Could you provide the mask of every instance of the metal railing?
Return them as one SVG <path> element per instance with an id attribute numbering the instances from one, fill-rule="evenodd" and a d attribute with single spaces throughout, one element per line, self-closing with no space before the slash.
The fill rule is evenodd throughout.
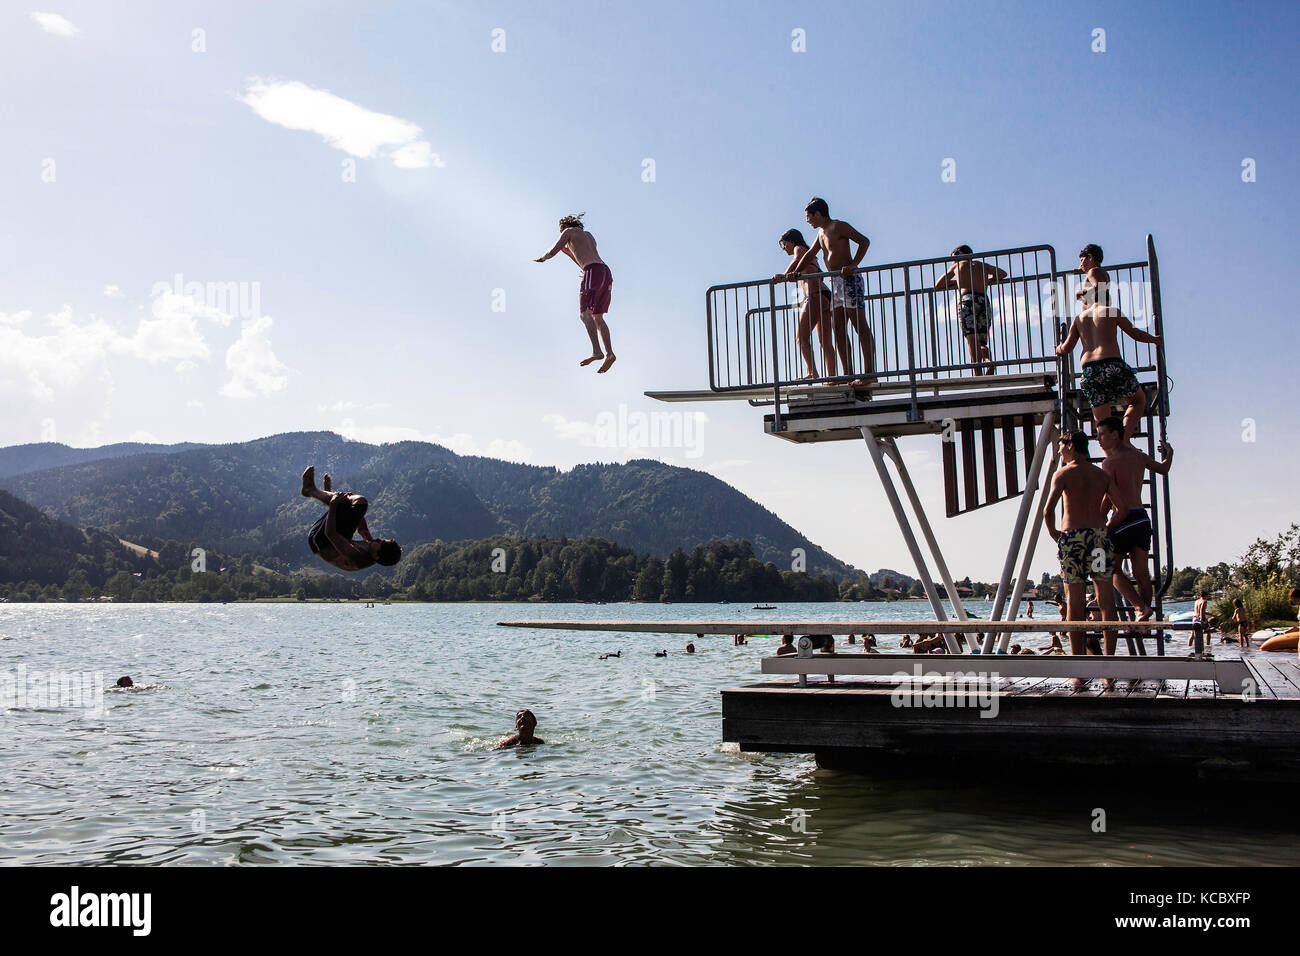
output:
<path id="1" fill-rule="evenodd" d="M 819 309 L 804 306 L 809 286 L 816 297 L 825 280 L 839 278 L 839 273 L 822 272 L 791 281 L 768 279 L 714 286 L 706 294 L 710 387 L 717 392 L 770 387 L 777 402 L 782 387 L 795 384 L 848 382 L 863 378 L 873 362 L 872 377 L 882 381 L 907 381 L 916 387 L 930 380 L 973 376 L 979 367 L 1006 373 L 1057 370 L 1057 326 L 1065 290 L 1051 246 L 1039 245 L 859 268 L 865 292 L 859 325 L 848 315 L 842 325 L 848 354 L 836 346 L 837 374 L 830 375 L 818 333 L 809 332 L 814 367 L 809 368 L 799 342 L 799 324 L 805 310 L 834 324 L 834 315 L 826 298 Z M 936 282 L 959 260 L 980 260 L 1003 270 L 1008 277 L 985 290 L 990 308 L 989 362 L 976 362 L 970 354 L 958 318 L 961 293 L 956 289 L 936 290 Z M 869 364 L 860 327 L 872 336 Z"/>

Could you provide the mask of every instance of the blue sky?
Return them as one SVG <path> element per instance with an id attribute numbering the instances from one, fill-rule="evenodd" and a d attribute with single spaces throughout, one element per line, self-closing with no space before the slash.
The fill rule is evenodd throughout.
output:
<path id="1" fill-rule="evenodd" d="M 861 444 L 797 447 L 763 437 L 755 409 L 714 404 L 692 449 L 600 448 L 587 444 L 598 415 L 657 410 L 642 391 L 707 385 L 703 294 L 708 285 L 769 275 L 784 263 L 775 240 L 816 193 L 873 240 L 867 263 L 942 255 L 960 241 L 981 249 L 1050 242 L 1066 262 L 1082 242 L 1100 242 L 1112 261 L 1140 258 L 1149 231 L 1160 253 L 1172 396 L 1177 564 L 1220 561 L 1300 517 L 1295 488 L 1293 273 L 1297 253 L 1297 114 L 1291 99 L 1299 15 L 1287 4 L 926 4 L 134 3 L 64 3 L 32 9 L 8 4 L 0 17 L 3 127 L 0 184 L 0 442 L 238 441 L 282 431 L 329 427 L 369 441 L 415 438 L 546 465 L 647 456 L 710 471 L 771 508 L 817 543 L 862 568 L 911 566 Z M 583 210 L 615 277 L 610 323 L 620 362 L 604 377 L 575 367 L 587 346 L 575 313 L 578 273 L 566 259 L 532 263 L 553 241 L 559 215 Z M 1015 505 L 1008 503 L 936 526 L 958 575 L 996 576 Z M 257 314 L 158 289 L 185 280 L 257 290 Z M 918 438 L 901 443 L 931 510 L 941 511 L 937 442 Z M 1056 567 L 1050 547 L 1041 543 L 1034 574 Z M 957 182 L 941 182 L 941 161 L 956 159 Z M 1244 158 L 1255 160 L 1256 182 L 1241 181 Z M 806 32 L 806 53 L 792 51 L 793 30 Z M 1105 30 L 1105 52 L 1092 52 L 1096 28 Z M 1255 421 L 1255 441 L 1243 441 L 1243 419 Z"/>

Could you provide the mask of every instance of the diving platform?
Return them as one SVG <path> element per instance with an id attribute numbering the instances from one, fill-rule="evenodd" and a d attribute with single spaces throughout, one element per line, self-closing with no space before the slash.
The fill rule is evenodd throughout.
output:
<path id="1" fill-rule="evenodd" d="M 952 518 L 1007 500 L 1019 499 L 991 616 L 996 621 L 1021 602 L 1042 525 L 1040 518 L 1057 460 L 1056 439 L 1091 424 L 1073 354 L 1055 354 L 1066 335 L 1083 274 L 1059 267 L 1053 246 L 1042 244 L 858 268 L 865 295 L 856 318 L 843 312 L 834 319 L 837 360 L 817 353 L 801 287 L 833 277 L 824 272 L 793 282 L 770 278 L 712 286 L 705 294 L 709 389 L 645 392 L 647 396 L 664 402 L 744 401 L 763 410 L 763 433 L 800 445 L 862 439 L 937 619 L 948 617 L 937 585 L 941 583 L 958 621 L 967 616 L 898 445 L 898 440 L 937 435 L 943 464 L 945 517 Z M 1108 264 L 1110 301 L 1139 327 L 1164 335 L 1154 239 L 1146 237 L 1146 259 Z M 1149 397 L 1145 420 L 1134 441 L 1153 457 L 1168 428 L 1169 388 L 1163 348 L 1122 338 L 1119 349 Z M 995 266 L 1001 278 L 984 289 L 988 307 L 987 355 L 975 355 L 961 320 L 961 293 L 941 280 L 960 258 Z M 1156 618 L 1173 573 L 1173 555 L 1168 476 L 1150 476 L 1143 488 L 1153 531 L 1151 555 Z"/>

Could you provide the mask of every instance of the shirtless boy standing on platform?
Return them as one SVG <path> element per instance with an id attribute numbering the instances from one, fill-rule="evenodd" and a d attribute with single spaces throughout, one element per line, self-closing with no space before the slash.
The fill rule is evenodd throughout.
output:
<path id="1" fill-rule="evenodd" d="M 608 267 L 599 256 L 595 239 L 582 225 L 582 214 L 560 218 L 559 225 L 561 231 L 558 239 L 549 251 L 534 261 L 545 262 L 562 250 L 583 271 L 579 299 L 580 318 L 589 333 L 593 354 L 579 363 L 581 367 L 604 359 L 597 372 L 605 373 L 616 360 L 611 344 L 609 330 L 604 317 L 609 308 L 612 289 L 612 276 Z"/>
<path id="2" fill-rule="evenodd" d="M 817 331 L 825 359 L 827 377 L 834 377 L 838 374 L 831 319 L 830 295 L 820 279 L 801 278 L 798 283 L 797 305 L 800 310 L 796 331 L 796 339 L 807 370 L 804 378 L 813 379 L 818 377 L 812 349 L 812 331 Z M 791 228 L 780 237 L 779 243 L 783 251 L 793 257 L 786 272 L 775 276 L 776 281 L 788 280 L 791 275 L 804 275 L 818 272 L 816 254 L 797 271 L 795 266 L 804 260 L 804 255 L 810 249 L 800 230 Z"/>
<path id="3" fill-rule="evenodd" d="M 1113 415 L 1098 424 L 1098 440 L 1106 456 L 1100 467 L 1114 479 L 1121 492 L 1130 504 L 1130 508 L 1110 536 L 1117 563 L 1113 579 L 1114 587 L 1137 609 L 1137 620 L 1143 621 L 1151 619 L 1154 591 L 1150 575 L 1149 556 L 1152 528 L 1149 516 L 1142 506 L 1142 485 L 1148 470 L 1161 475 L 1168 474 L 1172 461 L 1172 447 L 1163 441 L 1158 445 L 1162 458 L 1159 462 L 1135 448 L 1123 439 L 1123 422 Z M 1120 564 L 1124 557 L 1130 558 L 1136 587 L 1121 570 Z"/>
<path id="4" fill-rule="evenodd" d="M 1089 461 L 1087 436 L 1081 431 L 1060 438 L 1059 453 L 1063 466 L 1055 472 L 1042 516 L 1048 532 L 1057 543 L 1063 581 L 1066 587 L 1067 621 L 1087 620 L 1086 585 L 1092 579 L 1102 620 L 1118 620 L 1111 583 L 1113 558 L 1107 534 L 1105 503 L 1108 498 L 1115 510 L 1110 521 L 1117 525 L 1129 504 L 1113 477 Z M 1085 636 L 1083 632 L 1070 631 L 1071 654 L 1085 654 Z M 1105 633 L 1105 654 L 1114 654 L 1117 632 L 1110 630 Z M 1057 528 L 1055 511 L 1058 501 L 1064 501 L 1061 528 Z"/>
<path id="5" fill-rule="evenodd" d="M 988 341 L 991 319 L 991 313 L 986 293 L 987 285 L 1005 280 L 1008 275 L 1004 270 L 981 261 L 967 258 L 957 261 L 935 284 L 936 291 L 956 287 L 959 291 L 959 318 L 972 363 L 976 365 L 974 375 L 994 374 L 994 367 L 982 365 L 992 361 Z M 963 243 L 952 251 L 953 256 L 972 256 L 972 249 Z"/>
<path id="6" fill-rule="evenodd" d="M 314 466 L 310 466 L 303 472 L 301 492 L 303 496 L 314 498 L 327 506 L 327 512 L 313 525 L 308 535 L 309 549 L 328 563 L 344 571 L 362 570 L 375 564 L 390 566 L 399 562 L 402 553 L 397 541 L 390 539 L 372 539 L 364 519 L 368 506 L 368 500 L 361 495 L 332 491 L 330 475 L 323 476 L 323 490 L 316 487 Z M 363 540 L 354 542 L 352 535 L 359 532 Z"/>
<path id="7" fill-rule="evenodd" d="M 1080 253 L 1081 268 L 1085 273 L 1084 281 L 1077 295 L 1083 303 L 1084 309 L 1072 324 L 1066 339 L 1056 349 L 1057 355 L 1068 354 L 1080 340 L 1083 344 L 1081 389 L 1096 422 L 1112 416 L 1117 405 L 1123 406 L 1124 441 L 1131 440 L 1146 409 L 1146 396 L 1132 369 L 1122 358 L 1117 337 L 1119 329 L 1137 342 L 1161 345 L 1161 337 L 1138 329 L 1117 309 L 1109 306 L 1108 275 L 1100 266 L 1102 250 L 1094 244 L 1089 244 Z"/>
<path id="8" fill-rule="evenodd" d="M 863 356 L 865 376 L 851 383 L 866 388 L 877 381 L 870 373 L 875 371 L 874 337 L 865 317 L 865 291 L 863 279 L 856 271 L 867 251 L 870 241 L 847 222 L 830 219 L 827 201 L 815 196 L 805 207 L 806 221 L 819 231 L 816 242 L 795 264 L 786 278 L 796 278 L 808 263 L 815 263 L 818 250 L 822 252 L 827 272 L 840 272 L 830 277 L 835 339 L 845 375 L 852 371 L 846 324 L 851 322 L 857 333 Z M 856 252 L 850 255 L 850 241 L 859 244 Z"/>

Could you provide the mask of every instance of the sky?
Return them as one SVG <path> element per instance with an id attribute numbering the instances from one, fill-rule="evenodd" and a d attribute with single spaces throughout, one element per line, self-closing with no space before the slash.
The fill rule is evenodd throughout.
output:
<path id="1" fill-rule="evenodd" d="M 0 22 L 0 446 L 51 440 L 83 447 L 127 440 L 237 442 L 286 431 L 328 429 L 362 441 L 430 440 L 463 452 L 560 467 L 649 457 L 710 472 L 765 505 L 817 544 L 860 568 L 915 570 L 861 442 L 797 446 L 762 435 L 761 412 L 742 403 L 663 407 L 643 391 L 708 387 L 704 291 L 714 284 L 767 277 L 786 263 L 775 241 L 816 194 L 873 240 L 865 264 L 940 256 L 962 241 L 979 250 L 1048 243 L 1067 264 L 1083 242 L 1101 243 L 1110 261 L 1142 259 L 1148 232 L 1159 251 L 1172 410 L 1174 541 L 1177 566 L 1217 563 L 1298 520 L 1296 388 L 1297 113 L 1292 94 L 1300 13 L 1294 4 L 532 3 L 3 2 Z M 920 436 L 899 442 L 956 577 L 998 576 L 1017 501 L 944 520 L 938 439 Z M 589 350 L 575 307 L 579 273 L 564 256 L 539 265 L 563 214 L 583 212 L 615 279 L 609 321 L 618 362 L 605 376 L 576 365 Z M 641 447 L 633 430 L 613 448 L 595 443 L 601 421 L 655 411 L 705 415 L 676 447 Z M 1043 535 L 1032 572 L 1056 571 L 1055 552 Z"/>

